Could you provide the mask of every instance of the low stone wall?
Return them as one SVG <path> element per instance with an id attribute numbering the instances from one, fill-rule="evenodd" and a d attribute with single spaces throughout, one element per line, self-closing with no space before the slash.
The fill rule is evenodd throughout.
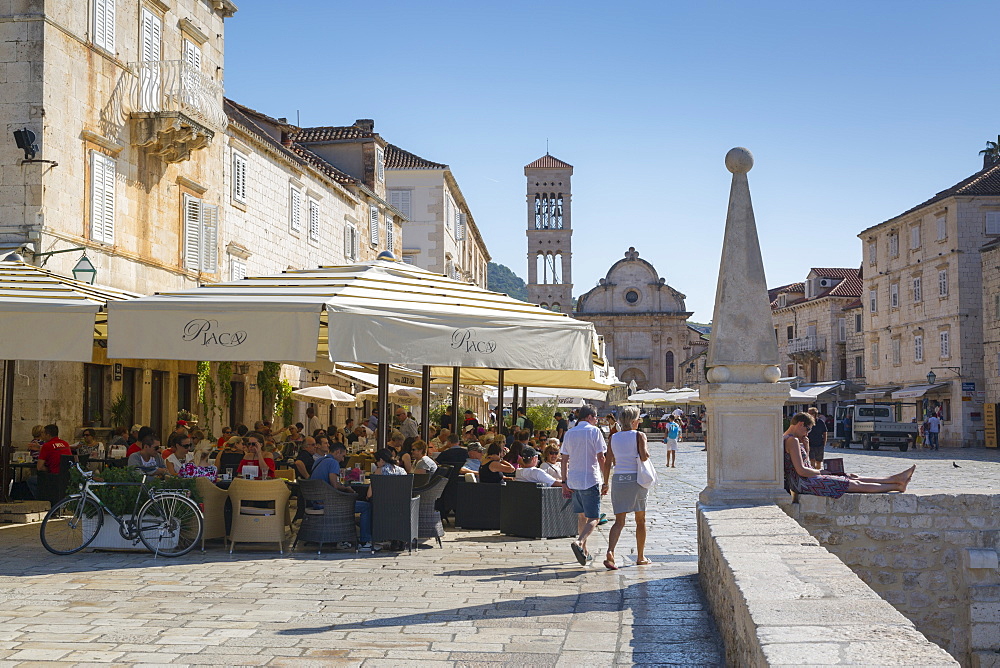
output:
<path id="1" fill-rule="evenodd" d="M 927 492 L 883 495 L 848 494 L 838 499 L 802 495 L 788 510 L 821 544 L 835 554 L 863 580 L 914 623 L 925 636 L 947 650 L 965 666 L 1000 667 L 1000 577 L 997 552 L 1000 547 L 1000 494 L 940 493 Z"/>
<path id="2" fill-rule="evenodd" d="M 740 508 L 719 508 L 698 506 L 699 579 L 725 643 L 727 666 L 800 666 L 806 664 L 883 666 L 956 666 L 954 659 L 918 632 L 912 623 L 880 597 L 783 510 L 775 505 Z"/>

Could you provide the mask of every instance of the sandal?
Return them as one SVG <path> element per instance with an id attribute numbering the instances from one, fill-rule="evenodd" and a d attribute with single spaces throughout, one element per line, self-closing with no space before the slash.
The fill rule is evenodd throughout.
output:
<path id="1" fill-rule="evenodd" d="M 603 564 L 607 570 L 612 571 L 619 569 L 611 559 L 605 559 Z"/>
<path id="2" fill-rule="evenodd" d="M 580 545 L 576 542 L 574 540 L 571 544 L 571 548 L 577 560 L 581 566 L 585 566 L 587 562 L 587 556 Z"/>
<path id="3" fill-rule="evenodd" d="M 647 558 L 643 558 L 643 559 L 636 562 L 637 567 L 638 566 L 650 565 L 654 562 Z"/>

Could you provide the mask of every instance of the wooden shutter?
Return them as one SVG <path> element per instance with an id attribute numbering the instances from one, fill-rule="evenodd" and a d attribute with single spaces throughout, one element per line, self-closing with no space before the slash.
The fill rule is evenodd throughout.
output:
<path id="1" fill-rule="evenodd" d="M 319 204 L 315 199 L 309 198 L 309 228 L 308 235 L 311 240 L 319 240 L 320 228 L 320 219 Z"/>
<path id="2" fill-rule="evenodd" d="M 235 151 L 233 153 L 233 199 L 238 202 L 245 203 L 247 187 L 246 179 L 247 171 L 247 157 Z"/>
<path id="3" fill-rule="evenodd" d="M 201 216 L 202 228 L 200 237 L 202 254 L 201 270 L 208 273 L 213 273 L 217 272 L 219 210 L 218 206 L 201 203 Z"/>
<path id="4" fill-rule="evenodd" d="M 234 256 L 230 256 L 230 280 L 235 281 L 244 279 L 246 276 L 246 264 L 244 259 Z"/>
<path id="5" fill-rule="evenodd" d="M 379 216 L 378 209 L 375 205 L 370 205 L 370 246 L 377 247 L 379 239 Z"/>
<path id="6" fill-rule="evenodd" d="M 467 224 L 467 215 L 463 213 L 458 213 L 458 223 L 457 240 L 463 240 L 466 238 Z"/>
<path id="7" fill-rule="evenodd" d="M 292 231 L 298 232 L 301 228 L 301 192 L 294 186 L 290 188 L 290 227 Z"/>
<path id="8" fill-rule="evenodd" d="M 162 22 L 161 18 L 144 7 L 142 10 L 142 32 L 141 59 L 145 62 L 161 61 Z"/>
<path id="9" fill-rule="evenodd" d="M 352 243 L 352 259 L 356 261 L 360 259 L 360 235 L 359 231 L 356 227 L 352 225 L 351 227 Z"/>
<path id="10" fill-rule="evenodd" d="M 183 43 L 184 45 L 184 61 L 194 69 L 200 71 L 201 67 L 201 48 L 191 40 L 185 39 Z"/>
<path id="11" fill-rule="evenodd" d="M 94 0 L 94 20 L 92 41 L 96 45 L 114 54 L 115 50 L 115 33 L 116 13 L 115 0 Z"/>
<path id="12" fill-rule="evenodd" d="M 353 260 L 353 253 L 354 243 L 352 231 L 352 226 L 348 225 L 345 225 L 344 230 L 344 255 L 346 260 Z"/>
<path id="13" fill-rule="evenodd" d="M 390 205 L 392 206 L 402 213 L 407 219 L 411 218 L 411 192 L 408 190 L 389 190 Z"/>
<path id="14" fill-rule="evenodd" d="M 201 264 L 201 234 L 202 230 L 201 217 L 202 212 L 200 200 L 184 193 L 183 200 L 184 230 L 184 239 L 183 260 L 184 268 L 191 271 L 198 271 Z"/>
<path id="15" fill-rule="evenodd" d="M 394 227 L 393 216 L 386 211 L 385 219 L 386 237 L 386 247 L 391 253 L 394 248 Z"/>
<path id="16" fill-rule="evenodd" d="M 986 234 L 993 235 L 1000 235 L 1000 212 L 986 212 Z"/>
<path id="17" fill-rule="evenodd" d="M 108 244 L 114 244 L 115 224 L 115 201 L 116 163 L 114 159 L 96 151 L 91 151 L 91 240 Z"/>
<path id="18" fill-rule="evenodd" d="M 384 150 L 380 148 L 376 148 L 376 173 L 378 182 L 384 182 L 385 178 L 384 169 Z"/>

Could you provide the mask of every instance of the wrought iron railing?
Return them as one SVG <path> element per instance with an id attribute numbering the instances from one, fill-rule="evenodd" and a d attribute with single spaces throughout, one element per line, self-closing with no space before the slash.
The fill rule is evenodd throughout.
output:
<path id="1" fill-rule="evenodd" d="M 788 341 L 788 353 L 798 353 L 825 350 L 825 338 L 814 335 L 808 335 L 803 337 L 794 338 Z"/>
<path id="2" fill-rule="evenodd" d="M 148 61 L 132 63 L 131 67 L 136 78 L 133 86 L 132 112 L 143 113 L 180 112 L 216 131 L 223 131 L 228 123 L 223 107 L 223 86 L 186 61 Z"/>

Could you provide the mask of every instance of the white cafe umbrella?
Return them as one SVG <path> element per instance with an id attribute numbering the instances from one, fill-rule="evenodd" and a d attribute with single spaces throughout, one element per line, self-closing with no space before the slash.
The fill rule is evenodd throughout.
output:
<path id="1" fill-rule="evenodd" d="M 421 389 L 404 386 L 389 384 L 388 389 L 388 398 L 391 400 L 406 402 L 420 402 L 422 395 Z M 378 399 L 378 388 L 372 388 L 361 392 L 356 395 L 359 400 L 368 399 Z M 432 397 L 437 396 L 435 392 L 430 392 Z"/>
<path id="2" fill-rule="evenodd" d="M 387 259 L 367 263 L 289 271 L 276 275 L 202 286 L 185 292 L 161 293 L 126 302 L 113 303 L 109 309 L 109 358 L 168 359 L 214 361 L 273 360 L 311 365 L 317 360 L 496 368 L 590 370 L 597 337 L 592 324 L 406 264 Z M 277 315 L 281 324 L 277 329 L 266 323 Z"/>
<path id="3" fill-rule="evenodd" d="M 348 393 L 336 389 L 328 385 L 320 385 L 296 390 L 291 393 L 291 398 L 301 401 L 322 404 L 331 404 L 337 406 L 354 406 L 357 402 L 356 398 Z"/>

